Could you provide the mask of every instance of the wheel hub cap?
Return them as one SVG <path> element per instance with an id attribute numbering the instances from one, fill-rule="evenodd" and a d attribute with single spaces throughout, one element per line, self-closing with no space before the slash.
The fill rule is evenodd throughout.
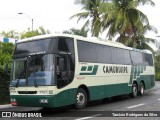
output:
<path id="1" fill-rule="evenodd" d="M 77 96 L 77 102 L 79 105 L 83 105 L 85 101 L 85 97 L 83 93 L 78 93 Z"/>

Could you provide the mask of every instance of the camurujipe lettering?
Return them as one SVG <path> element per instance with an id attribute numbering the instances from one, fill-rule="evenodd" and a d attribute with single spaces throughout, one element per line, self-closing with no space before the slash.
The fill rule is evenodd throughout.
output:
<path id="1" fill-rule="evenodd" d="M 128 67 L 122 66 L 103 66 L 103 72 L 106 73 L 128 73 Z"/>

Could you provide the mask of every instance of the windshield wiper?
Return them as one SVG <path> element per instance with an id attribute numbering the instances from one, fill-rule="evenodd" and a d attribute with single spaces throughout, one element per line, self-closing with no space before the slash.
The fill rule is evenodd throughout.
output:
<path id="1" fill-rule="evenodd" d="M 19 76 L 17 81 L 15 87 L 18 87 L 20 79 L 25 72 L 25 68 L 21 73 L 20 76 Z"/>

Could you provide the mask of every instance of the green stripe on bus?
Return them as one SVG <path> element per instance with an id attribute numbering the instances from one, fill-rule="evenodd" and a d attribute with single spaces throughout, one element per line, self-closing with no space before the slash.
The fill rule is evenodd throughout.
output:
<path id="1" fill-rule="evenodd" d="M 88 66 L 82 66 L 81 71 L 86 71 L 87 67 Z"/>
<path id="2" fill-rule="evenodd" d="M 92 71 L 93 66 L 88 66 L 87 72 L 88 71 Z"/>
<path id="3" fill-rule="evenodd" d="M 79 75 L 96 75 L 97 74 L 98 66 L 99 65 L 95 65 L 93 66 L 89 66 L 88 65 L 88 69 L 84 71 L 82 71 L 82 68 L 87 67 L 87 66 L 82 66 L 81 71 Z M 92 69 L 93 67 L 93 71 Z"/>
<path id="4" fill-rule="evenodd" d="M 146 72 L 146 66 L 132 66 L 131 69 L 131 73 L 129 83 L 129 85 L 131 85 L 133 81 L 134 81 L 138 79 L 143 75 L 140 74 L 144 72 L 145 70 Z"/>
<path id="5" fill-rule="evenodd" d="M 68 89 L 56 94 L 57 95 L 11 95 L 10 98 L 15 99 L 16 99 L 17 103 L 18 106 L 22 106 L 39 107 L 50 107 L 52 108 L 64 106 L 72 104 L 75 104 L 75 100 L 77 91 L 77 88 L 70 88 L 72 89 Z M 113 84 L 94 86 L 87 86 L 89 92 L 89 96 L 90 100 L 96 100 L 105 98 L 119 95 L 131 93 L 132 91 L 132 87 L 127 85 L 129 84 L 127 83 L 121 83 L 117 84 Z M 154 79 L 154 75 L 142 75 L 136 80 L 138 83 L 139 84 L 141 80 L 144 80 L 145 85 L 145 89 L 149 89 L 153 87 L 155 83 Z M 40 103 L 41 98 L 42 99 L 48 99 L 48 103 Z"/>

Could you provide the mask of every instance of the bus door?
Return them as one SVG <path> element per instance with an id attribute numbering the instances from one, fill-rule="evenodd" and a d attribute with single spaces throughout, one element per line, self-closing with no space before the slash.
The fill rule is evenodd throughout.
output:
<path id="1" fill-rule="evenodd" d="M 70 75 L 69 76 L 70 70 L 70 59 L 68 54 L 63 54 L 61 55 L 62 54 L 56 56 L 56 58 L 55 63 L 56 61 L 56 69 L 55 74 L 57 75 L 55 75 L 57 83 L 57 93 L 58 91 L 57 98 L 58 104 L 63 105 L 67 104 L 69 102 L 68 99 L 69 95 L 69 91 L 67 90 L 65 90 L 65 85 L 66 87 L 69 83 Z"/>

